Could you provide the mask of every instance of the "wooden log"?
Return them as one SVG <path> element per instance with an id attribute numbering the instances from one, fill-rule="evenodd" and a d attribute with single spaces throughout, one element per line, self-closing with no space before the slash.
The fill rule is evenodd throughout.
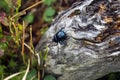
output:
<path id="1" fill-rule="evenodd" d="M 37 53 L 38 52 L 42 50 L 43 54 L 46 49 L 47 46 L 48 51 L 49 49 L 48 56 L 46 62 L 47 68 L 46 66 L 46 71 L 55 75 L 58 76 L 58 80 L 94 80 L 112 72 L 119 72 L 120 70 L 120 4 L 120 0 L 81 0 L 79 1 L 74 4 L 68 9 L 62 12 L 56 17 L 48 31 L 47 31 L 41 39 L 36 48 Z"/>

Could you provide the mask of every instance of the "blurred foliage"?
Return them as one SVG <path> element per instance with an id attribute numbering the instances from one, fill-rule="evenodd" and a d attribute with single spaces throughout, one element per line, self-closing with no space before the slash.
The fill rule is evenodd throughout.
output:
<path id="1" fill-rule="evenodd" d="M 47 57 L 47 49 L 43 56 L 42 53 L 36 53 L 34 50 L 34 45 L 38 42 L 40 38 L 46 31 L 50 25 L 50 24 L 53 19 L 58 13 L 60 11 L 70 7 L 75 0 L 44 0 L 36 2 L 35 0 L 34 2 L 31 0 L 0 0 L 0 80 L 3 80 L 4 78 L 8 78 L 11 80 L 20 80 L 24 78 L 25 76 L 26 80 L 36 80 L 40 79 L 44 77 L 44 80 L 55 80 L 57 79 L 53 76 L 44 74 L 44 63 Z M 119 80 L 118 76 L 115 76 L 119 73 L 115 74 L 113 73 L 105 77 L 98 80 Z M 30 59 L 30 63 L 26 62 Z M 30 65 L 30 67 L 26 67 L 29 65 Z M 9 77 L 14 76 L 11 78 Z M 29 71 L 28 72 L 28 73 L 25 72 Z M 40 65 L 39 63 L 40 60 Z"/>
<path id="2" fill-rule="evenodd" d="M 0 7 L 4 9 L 7 13 L 10 11 L 9 5 L 7 4 L 5 0 L 0 0 Z"/>
<path id="3" fill-rule="evenodd" d="M 0 66 L 0 79 L 1 79 L 4 73 L 4 71 L 6 67 L 7 66 L 1 65 Z"/>
<path id="4" fill-rule="evenodd" d="M 44 20 L 47 22 L 51 22 L 53 18 L 53 17 L 55 14 L 55 10 L 52 5 L 56 0 L 44 0 L 44 4 L 48 6 L 47 7 L 44 12 Z"/>
<path id="5" fill-rule="evenodd" d="M 44 16 L 44 20 L 47 22 L 51 22 L 55 13 L 55 11 L 52 7 L 48 7 L 45 9 Z"/>
<path id="6" fill-rule="evenodd" d="M 55 80 L 57 79 L 53 76 L 51 75 L 46 75 L 44 79 L 45 80 Z"/>
<path id="7" fill-rule="evenodd" d="M 28 13 L 24 18 L 25 23 L 28 23 L 29 24 L 33 22 L 34 21 L 34 17 L 33 13 Z"/>
<path id="8" fill-rule="evenodd" d="M 52 5 L 56 0 L 44 0 L 44 4 L 48 6 Z"/>

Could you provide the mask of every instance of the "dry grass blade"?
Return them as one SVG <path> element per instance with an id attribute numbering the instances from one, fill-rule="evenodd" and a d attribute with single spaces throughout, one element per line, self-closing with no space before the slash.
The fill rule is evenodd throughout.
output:
<path id="1" fill-rule="evenodd" d="M 27 69 L 24 76 L 23 76 L 22 80 L 26 80 L 26 78 L 30 68 L 30 60 L 28 60 L 28 64 Z"/>
<path id="2" fill-rule="evenodd" d="M 26 71 L 21 71 L 23 72 L 18 72 L 13 74 L 9 76 L 2 80 L 9 80 L 14 77 L 25 72 Z"/>
<path id="3" fill-rule="evenodd" d="M 23 62 L 25 63 L 24 56 L 24 42 L 25 38 L 24 40 L 25 32 L 25 24 L 23 20 L 23 29 L 22 34 L 23 32 L 22 37 L 22 49 L 21 54 L 23 58 Z"/>

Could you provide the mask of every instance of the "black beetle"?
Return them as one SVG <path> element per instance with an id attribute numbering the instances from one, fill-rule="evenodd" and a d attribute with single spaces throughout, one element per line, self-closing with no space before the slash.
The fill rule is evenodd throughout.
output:
<path id="1" fill-rule="evenodd" d="M 67 37 L 66 33 L 62 30 L 64 28 L 62 28 L 54 35 L 53 40 L 54 42 L 58 43 L 63 44 L 64 42 L 67 38 Z"/>

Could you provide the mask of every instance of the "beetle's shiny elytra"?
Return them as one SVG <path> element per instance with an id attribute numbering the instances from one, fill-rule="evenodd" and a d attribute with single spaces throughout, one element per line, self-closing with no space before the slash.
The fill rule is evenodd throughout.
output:
<path id="1" fill-rule="evenodd" d="M 67 37 L 66 33 L 62 30 L 63 28 L 55 34 L 53 38 L 53 41 L 57 43 L 63 43 L 67 38 Z"/>

